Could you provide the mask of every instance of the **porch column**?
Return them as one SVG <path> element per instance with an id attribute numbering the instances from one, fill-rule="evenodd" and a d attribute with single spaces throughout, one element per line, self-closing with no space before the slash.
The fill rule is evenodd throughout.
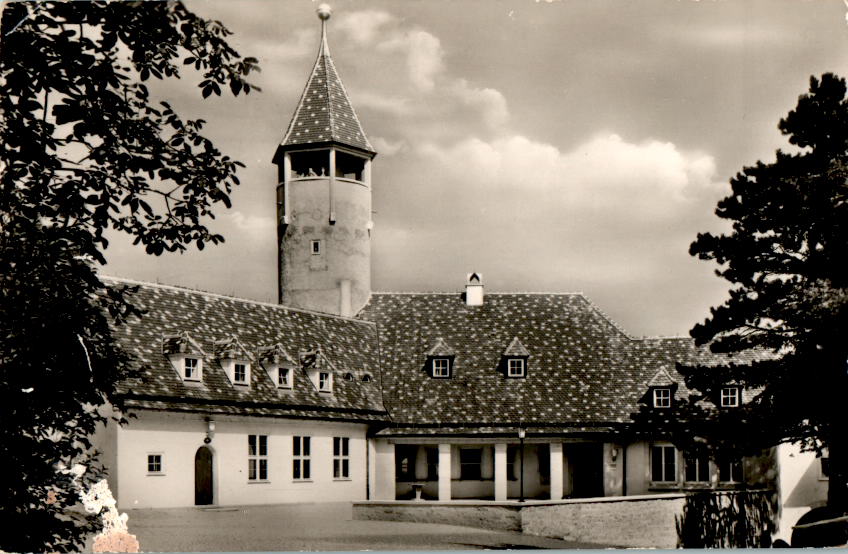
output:
<path id="1" fill-rule="evenodd" d="M 564 472 L 563 461 L 563 443 L 550 443 L 549 447 L 550 455 L 550 498 L 553 500 L 558 500 L 563 498 L 563 476 Z"/>
<path id="2" fill-rule="evenodd" d="M 447 501 L 451 500 L 451 444 L 438 444 L 438 499 L 441 501 Z"/>
<path id="3" fill-rule="evenodd" d="M 499 443 L 495 444 L 494 457 L 494 478 L 495 484 L 494 493 L 496 501 L 503 501 L 507 500 L 507 445 Z"/>

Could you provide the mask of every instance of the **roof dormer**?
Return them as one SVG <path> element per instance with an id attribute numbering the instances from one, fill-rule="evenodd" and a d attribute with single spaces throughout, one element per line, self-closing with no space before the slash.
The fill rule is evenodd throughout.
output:
<path id="1" fill-rule="evenodd" d="M 236 337 L 232 337 L 219 341 L 213 342 L 214 354 L 232 384 L 236 386 L 249 386 L 251 382 L 251 364 L 253 357 L 250 352 L 246 349 Z"/>
<path id="2" fill-rule="evenodd" d="M 297 367 L 297 363 L 287 352 L 281 344 L 277 343 L 271 346 L 263 347 L 258 350 L 258 361 L 278 389 L 292 389 L 294 384 L 295 370 Z"/>
<path id="3" fill-rule="evenodd" d="M 187 332 L 183 331 L 179 334 L 163 337 L 162 351 L 183 382 L 189 383 L 193 382 L 198 383 L 202 382 L 203 368 L 203 362 L 206 355 L 198 343 L 189 336 Z"/>
<path id="4" fill-rule="evenodd" d="M 517 337 L 514 337 L 508 346 L 502 354 L 501 361 L 501 368 L 506 378 L 525 378 L 527 375 L 527 364 L 530 354 L 526 348 Z"/>
<path id="5" fill-rule="evenodd" d="M 426 353 L 426 368 L 427 372 L 431 377 L 446 379 L 453 377 L 453 368 L 456 351 L 451 347 L 441 338 L 437 338 L 434 344 Z"/>
<path id="6" fill-rule="evenodd" d="M 648 392 L 646 395 L 645 401 L 653 408 L 662 409 L 668 409 L 673 407 L 675 393 L 678 386 L 678 384 L 671 376 L 665 368 L 661 368 L 647 383 Z"/>
<path id="7" fill-rule="evenodd" d="M 306 373 L 313 385 L 319 393 L 331 394 L 333 391 L 335 368 L 323 353 L 320 347 L 319 347 L 300 353 L 299 357 L 302 370 Z"/>

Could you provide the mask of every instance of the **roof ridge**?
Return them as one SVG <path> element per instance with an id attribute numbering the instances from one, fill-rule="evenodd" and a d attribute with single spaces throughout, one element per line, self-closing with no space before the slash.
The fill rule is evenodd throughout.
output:
<path id="1" fill-rule="evenodd" d="M 633 340 L 636 338 L 629 333 L 610 316 L 598 306 L 589 298 L 584 295 L 582 297 L 592 309 L 598 313 L 602 318 L 628 339 Z"/>
<path id="2" fill-rule="evenodd" d="M 377 325 L 371 321 L 310 310 L 255 300 L 194 289 L 177 285 L 172 285 L 157 283 L 107 275 L 99 276 L 103 279 L 138 285 L 146 286 L 189 293 L 218 299 L 242 302 L 251 304 L 289 311 L 359 323 L 367 323 L 371 325 Z"/>

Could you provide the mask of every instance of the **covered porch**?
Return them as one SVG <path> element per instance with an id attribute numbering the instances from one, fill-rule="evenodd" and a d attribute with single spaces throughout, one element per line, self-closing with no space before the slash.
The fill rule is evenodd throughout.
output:
<path id="1" fill-rule="evenodd" d="M 411 500 L 428 501 L 472 500 L 492 501 L 555 500 L 623 495 L 623 463 L 620 446 L 600 438 L 584 438 L 521 436 L 512 436 L 490 437 L 400 437 L 374 438 L 370 441 L 369 496 L 372 500 Z"/>

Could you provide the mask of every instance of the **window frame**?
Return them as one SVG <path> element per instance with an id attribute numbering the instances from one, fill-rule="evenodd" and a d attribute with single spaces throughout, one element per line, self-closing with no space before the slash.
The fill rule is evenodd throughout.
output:
<path id="1" fill-rule="evenodd" d="M 514 378 L 522 378 L 526 376 L 526 361 L 524 358 L 516 357 L 508 357 L 507 360 L 507 377 Z M 513 363 L 516 363 L 520 365 L 520 372 L 513 372 Z"/>
<path id="2" fill-rule="evenodd" d="M 249 385 L 250 381 L 250 364 L 247 362 L 237 361 L 233 361 L 233 384 L 243 386 Z M 238 369 L 240 365 L 243 371 L 243 379 L 238 379 Z"/>
<path id="3" fill-rule="evenodd" d="M 320 239 L 310 239 L 310 251 L 311 255 L 316 256 L 320 256 L 322 253 L 322 247 Z"/>
<path id="4" fill-rule="evenodd" d="M 256 483 L 269 482 L 269 462 L 268 449 L 269 435 L 248 434 L 248 469 L 247 474 L 249 483 Z"/>
<path id="5" fill-rule="evenodd" d="M 733 484 L 742 483 L 744 482 L 744 466 L 741 458 L 735 458 L 731 459 L 727 458 L 721 458 L 716 462 L 717 468 L 717 478 L 719 483 Z M 722 479 L 723 468 L 727 468 L 730 479 Z M 738 466 L 738 477 L 734 470 L 734 466 Z"/>
<path id="6" fill-rule="evenodd" d="M 280 366 L 278 366 L 277 371 L 277 383 L 276 381 L 277 388 L 286 389 L 293 389 L 293 373 L 291 368 Z M 282 377 L 285 376 L 285 384 L 281 383 Z"/>
<path id="7" fill-rule="evenodd" d="M 332 372 L 323 370 L 318 372 L 317 378 L 318 386 L 318 391 L 328 393 L 333 391 L 333 381 Z M 321 378 L 325 376 L 327 378 Z"/>
<path id="8" fill-rule="evenodd" d="M 709 455 L 705 453 L 700 453 L 696 455 L 684 455 L 684 470 L 683 475 L 685 483 L 696 484 L 709 484 L 711 481 L 712 470 Z M 694 479 L 690 479 L 690 469 L 694 472 Z"/>
<path id="9" fill-rule="evenodd" d="M 292 482 L 307 482 L 311 481 L 311 436 L 297 435 L 293 437 L 292 460 Z"/>
<path id="10" fill-rule="evenodd" d="M 452 370 L 451 357 L 439 356 L 431 358 L 431 374 L 432 378 L 447 379 L 451 377 Z"/>
<path id="11" fill-rule="evenodd" d="M 190 356 L 185 356 L 182 360 L 182 376 L 184 381 L 198 382 L 202 381 L 202 360 L 200 357 Z M 189 359 L 195 362 L 194 366 L 191 368 L 192 372 L 192 376 L 188 376 L 189 364 Z"/>
<path id="12" fill-rule="evenodd" d="M 739 387 L 733 386 L 728 387 L 722 387 L 720 390 L 720 407 L 725 408 L 735 408 L 740 406 L 741 402 L 741 392 Z M 725 393 L 730 393 L 730 392 L 734 393 L 726 395 Z M 733 403 L 730 403 L 731 399 Z"/>
<path id="13" fill-rule="evenodd" d="M 671 387 L 656 387 L 652 389 L 652 405 L 654 408 L 665 409 L 671 408 L 673 394 Z M 660 393 L 666 393 L 661 395 Z"/>
<path id="14" fill-rule="evenodd" d="M 163 452 L 148 452 L 146 455 L 147 459 L 146 464 L 147 470 L 146 474 L 149 476 L 158 476 L 165 475 L 164 456 Z M 151 469 L 151 464 L 158 464 L 158 469 Z M 154 457 L 158 458 L 158 462 L 150 459 Z"/>
<path id="15" fill-rule="evenodd" d="M 337 481 L 341 480 L 346 481 L 351 480 L 350 473 L 350 437 L 333 437 L 333 479 Z"/>
<path id="16" fill-rule="evenodd" d="M 650 454 L 650 463 L 649 467 L 651 483 L 665 485 L 677 484 L 680 482 L 678 456 L 678 450 L 674 445 L 666 443 L 656 443 L 651 445 Z M 656 479 L 656 473 L 655 458 L 657 449 L 661 449 L 662 455 L 662 459 L 660 463 L 661 472 L 660 479 Z M 668 461 L 669 451 L 673 464 L 671 463 L 673 480 L 666 480 L 669 465 Z"/>
<path id="17" fill-rule="evenodd" d="M 460 472 L 460 480 L 473 481 L 482 481 L 482 475 L 483 447 L 461 447 L 459 450 Z M 470 454 L 475 452 L 478 457 L 477 461 L 463 461 L 463 454 Z"/>

